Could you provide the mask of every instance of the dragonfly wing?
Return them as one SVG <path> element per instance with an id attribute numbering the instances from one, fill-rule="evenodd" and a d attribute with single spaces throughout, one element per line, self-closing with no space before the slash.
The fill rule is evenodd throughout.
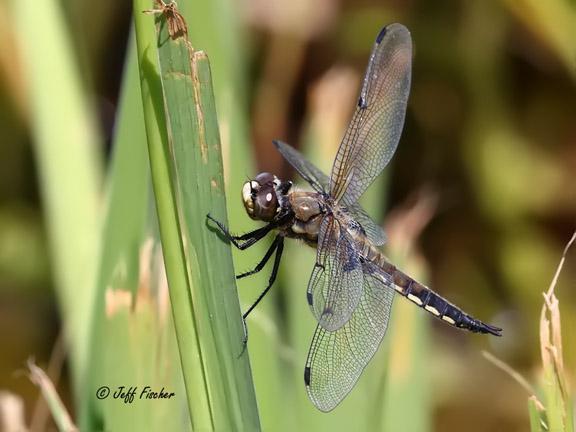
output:
<path id="1" fill-rule="evenodd" d="M 394 290 L 388 276 L 371 263 L 363 263 L 364 274 L 363 285 L 363 294 L 360 302 L 349 321 L 337 331 L 331 333 L 318 324 L 312 341 L 307 360 L 304 375 L 307 392 L 311 400 L 318 409 L 325 412 L 330 411 L 337 406 L 352 389 L 358 380 L 362 372 L 377 350 L 387 329 L 394 295 Z"/>
<path id="2" fill-rule="evenodd" d="M 354 220 L 360 223 L 368 239 L 376 246 L 381 246 L 385 244 L 387 240 L 386 232 L 376 223 L 360 205 L 358 202 L 348 207 L 348 211 Z"/>
<path id="3" fill-rule="evenodd" d="M 313 164 L 309 161 L 298 151 L 291 146 L 284 142 L 275 140 L 273 143 L 281 154 L 316 191 L 321 192 L 327 191 L 329 186 L 329 177 Z"/>
<path id="4" fill-rule="evenodd" d="M 318 238 L 317 256 L 315 265 L 309 283 L 307 293 L 307 299 L 313 313 L 321 327 L 329 331 L 334 331 L 343 326 L 351 317 L 361 298 L 363 286 L 362 282 L 363 278 L 360 258 L 349 235 L 338 220 L 331 216 L 326 216 L 322 222 Z"/>
<path id="5" fill-rule="evenodd" d="M 349 206 L 356 201 L 390 161 L 396 149 L 403 128 L 411 77 L 412 45 L 409 31 L 401 24 L 392 24 L 385 27 L 378 36 L 372 51 L 355 113 L 340 145 L 332 170 L 330 184 L 330 194 L 336 201 Z"/>

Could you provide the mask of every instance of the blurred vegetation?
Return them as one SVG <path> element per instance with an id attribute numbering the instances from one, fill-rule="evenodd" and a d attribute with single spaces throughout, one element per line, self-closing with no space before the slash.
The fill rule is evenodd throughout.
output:
<path id="1" fill-rule="evenodd" d="M 275 137 L 301 148 L 327 173 L 354 104 L 374 37 L 383 25 L 397 20 L 411 29 L 415 52 L 407 120 L 399 148 L 386 174 L 363 201 L 368 211 L 382 220 L 390 238 L 388 254 L 396 263 L 475 316 L 505 329 L 501 340 L 459 332 L 428 317 L 398 299 L 387 339 L 350 396 L 331 414 L 318 413 L 306 398 L 302 377 L 305 358 L 314 327 L 304 294 L 314 252 L 292 242 L 287 245 L 278 284 L 248 321 L 250 340 L 248 348 L 263 430 L 359 430 L 524 431 L 538 423 L 538 408 L 532 399 L 529 416 L 524 389 L 479 354 L 484 348 L 533 383 L 544 373 L 540 350 L 542 297 L 576 222 L 576 48 L 576 3 L 572 0 L 390 2 L 221 0 L 197 2 L 179 0 L 194 48 L 206 51 L 210 59 L 223 155 L 230 230 L 240 233 L 256 226 L 245 214 L 238 195 L 244 179 L 264 170 L 287 177 L 293 174 L 270 144 Z M 186 402 L 159 243 L 158 224 L 151 185 L 135 49 L 131 36 L 132 6 L 129 1 L 13 0 L 0 3 L 0 328 L 1 335 L 0 386 L 23 400 L 27 424 L 38 430 L 52 423 L 35 387 L 21 372 L 30 356 L 48 373 L 74 422 L 84 428 L 136 428 L 188 424 Z M 576 258 L 571 250 L 555 288 L 561 312 L 565 380 L 573 404 L 576 371 Z M 92 397 L 100 385 L 161 385 L 179 395 L 168 404 L 135 404 L 128 409 L 121 400 L 101 402 Z M 237 283 L 244 310 L 265 286 L 267 272 Z M 252 268 L 266 248 L 265 244 L 243 253 L 233 252 L 236 273 Z M 534 391 L 542 401 L 547 391 L 545 382 Z"/>

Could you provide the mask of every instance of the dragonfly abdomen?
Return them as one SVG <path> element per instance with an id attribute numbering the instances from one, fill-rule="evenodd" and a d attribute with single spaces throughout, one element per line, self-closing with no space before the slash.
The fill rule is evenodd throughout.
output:
<path id="1" fill-rule="evenodd" d="M 413 279 L 397 268 L 387 260 L 385 256 L 377 249 L 373 247 L 364 248 L 365 259 L 376 265 L 382 272 L 382 277 L 388 285 L 392 285 L 397 292 L 415 304 L 436 317 L 455 327 L 478 333 L 489 333 L 497 336 L 501 336 L 501 329 L 490 325 L 472 317 L 427 287 Z"/>

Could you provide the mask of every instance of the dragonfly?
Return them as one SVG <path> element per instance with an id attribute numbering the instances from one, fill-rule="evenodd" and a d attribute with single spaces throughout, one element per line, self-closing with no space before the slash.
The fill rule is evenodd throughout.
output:
<path id="1" fill-rule="evenodd" d="M 472 332 L 501 336 L 502 329 L 485 323 L 473 317 L 399 269 L 389 261 L 380 249 L 387 239 L 384 230 L 359 206 L 358 199 L 391 160 L 399 141 L 404 122 L 411 79 L 412 45 L 409 29 L 400 24 L 390 24 L 380 31 L 374 44 L 354 113 L 337 152 L 329 177 L 288 144 L 278 141 L 272 141 L 279 152 L 311 187 L 313 191 L 294 190 L 292 181 L 285 181 L 270 173 L 262 172 L 242 186 L 242 201 L 249 217 L 267 223 L 262 227 L 240 236 L 233 236 L 223 224 L 208 216 L 231 243 L 241 250 L 247 249 L 272 232 L 276 234 L 267 252 L 253 270 L 236 276 L 242 278 L 260 272 L 274 254 L 273 266 L 268 285 L 244 315 L 244 320 L 270 290 L 276 278 L 286 238 L 299 239 L 316 250 L 316 258 L 305 296 L 317 323 L 304 369 L 305 386 L 312 403 L 321 411 L 328 412 L 335 408 L 353 388 L 382 341 L 390 320 L 392 301 L 397 293 L 449 325 Z"/>

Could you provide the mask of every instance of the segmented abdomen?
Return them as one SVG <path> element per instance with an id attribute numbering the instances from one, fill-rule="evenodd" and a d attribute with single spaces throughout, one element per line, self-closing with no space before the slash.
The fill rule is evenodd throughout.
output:
<path id="1" fill-rule="evenodd" d="M 497 327 L 487 324 L 469 315 L 430 289 L 410 277 L 390 263 L 384 255 L 376 248 L 364 240 L 362 246 L 362 252 L 363 258 L 375 264 L 382 273 L 378 275 L 382 278 L 385 283 L 393 285 L 394 289 L 400 294 L 405 297 L 437 318 L 441 319 L 451 325 L 460 328 L 473 332 L 494 334 L 492 335 L 501 336 L 501 329 Z"/>

